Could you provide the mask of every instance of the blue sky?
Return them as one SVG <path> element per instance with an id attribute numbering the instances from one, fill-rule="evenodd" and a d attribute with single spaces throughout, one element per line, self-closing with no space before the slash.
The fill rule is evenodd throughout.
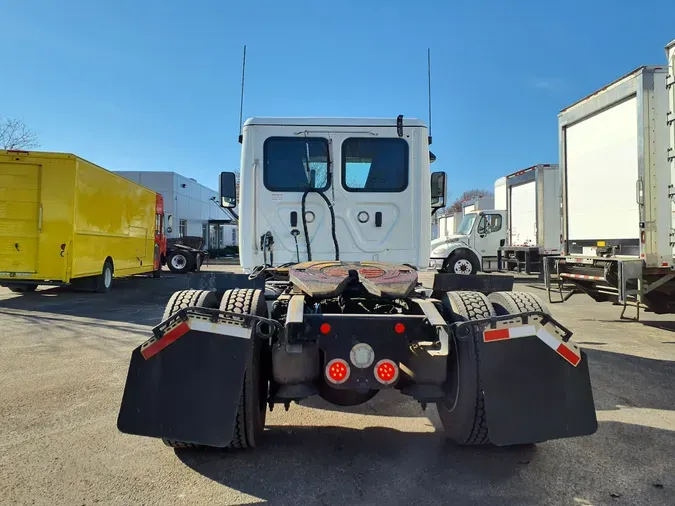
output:
<path id="1" fill-rule="evenodd" d="M 216 188 L 218 171 L 239 168 L 238 123 L 242 45 L 248 44 L 247 81 L 244 116 L 390 116 L 427 117 L 426 50 L 432 48 L 433 150 L 438 159 L 433 168 L 449 172 L 449 189 L 455 196 L 472 187 L 491 188 L 497 177 L 535 163 L 557 163 L 557 114 L 560 109 L 640 65 L 665 63 L 664 45 L 675 36 L 673 0 L 652 0 L 647 9 L 632 1 L 480 1 L 459 3 L 451 0 L 418 2 L 369 0 L 332 2 L 306 1 L 159 1 L 1 0 L 3 61 L 0 76 L 0 116 L 21 117 L 40 136 L 41 150 L 73 152 L 112 170 L 173 170 Z"/>

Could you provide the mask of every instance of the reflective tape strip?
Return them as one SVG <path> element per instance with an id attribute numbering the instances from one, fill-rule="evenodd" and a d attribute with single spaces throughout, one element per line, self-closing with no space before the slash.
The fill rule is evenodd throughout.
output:
<path id="1" fill-rule="evenodd" d="M 484 342 L 491 342 L 517 338 L 535 336 L 556 352 L 563 358 L 571 364 L 576 367 L 581 360 L 581 354 L 577 347 L 571 344 L 564 343 L 561 339 L 549 332 L 545 327 L 530 325 L 523 325 L 499 329 L 488 329 L 483 331 Z"/>
<path id="2" fill-rule="evenodd" d="M 169 345 L 188 332 L 190 328 L 186 322 L 182 322 L 182 323 L 165 334 L 159 339 L 153 342 L 145 348 L 140 349 L 142 356 L 147 360 L 158 353 Z"/>
<path id="3" fill-rule="evenodd" d="M 600 281 L 604 280 L 604 277 L 600 276 L 584 275 L 576 274 L 564 273 L 560 273 L 560 276 L 563 277 L 578 279 L 591 280 L 600 280 Z"/>
<path id="4" fill-rule="evenodd" d="M 227 323 L 213 322 L 206 320 L 190 318 L 188 321 L 190 329 L 197 331 L 212 333 L 246 339 L 251 339 L 252 330 L 241 326 Z"/>
<path id="5" fill-rule="evenodd" d="M 484 341 L 487 342 L 495 341 L 513 338 L 532 336 L 536 335 L 536 328 L 531 325 L 526 325 L 524 326 L 513 327 L 501 329 L 490 329 L 484 331 Z"/>
<path id="6" fill-rule="evenodd" d="M 252 330 L 241 326 L 228 323 L 214 322 L 203 319 L 188 318 L 188 320 L 181 323 L 167 332 L 161 337 L 154 341 L 149 341 L 150 344 L 141 348 L 141 354 L 147 360 L 161 351 L 191 330 L 229 336 L 244 339 L 250 339 L 252 335 Z"/>

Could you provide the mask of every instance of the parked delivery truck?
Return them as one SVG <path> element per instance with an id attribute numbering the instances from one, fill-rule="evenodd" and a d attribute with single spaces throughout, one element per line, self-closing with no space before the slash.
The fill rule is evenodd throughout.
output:
<path id="1" fill-rule="evenodd" d="M 495 194 L 499 193 L 505 205 L 507 221 L 505 243 L 500 249 L 501 266 L 499 270 L 523 270 L 528 274 L 533 271 L 542 272 L 541 263 L 546 256 L 560 254 L 561 243 L 560 230 L 560 173 L 558 164 L 539 164 L 498 179 L 495 185 Z"/>
<path id="2" fill-rule="evenodd" d="M 481 205 L 465 208 L 464 216 L 454 235 L 442 236 L 432 241 L 430 267 L 443 272 L 459 274 L 475 274 L 480 271 L 514 270 L 539 271 L 540 259 L 547 255 L 560 254 L 560 199 L 558 166 L 551 164 L 538 164 L 497 179 L 494 188 L 494 197 L 483 201 L 490 206 Z"/>
<path id="3" fill-rule="evenodd" d="M 77 288 L 105 292 L 110 290 L 113 278 L 148 273 L 158 276 L 166 247 L 163 219 L 163 201 L 161 195 L 72 154 L 18 151 L 0 151 L 0 271 L 0 284 L 16 292 L 34 291 L 38 285 L 53 285 L 72 284 Z"/>
<path id="4" fill-rule="evenodd" d="M 675 172 L 675 89 L 673 67 L 675 63 L 675 40 L 667 46 L 669 66 L 643 66 L 561 111 L 559 115 L 559 136 L 563 194 L 563 254 L 548 261 L 546 281 L 550 291 L 553 274 L 561 282 L 569 282 L 598 301 L 620 302 L 625 307 L 628 302 L 640 302 L 658 313 L 672 313 L 675 287 L 674 233 L 673 176 Z"/>

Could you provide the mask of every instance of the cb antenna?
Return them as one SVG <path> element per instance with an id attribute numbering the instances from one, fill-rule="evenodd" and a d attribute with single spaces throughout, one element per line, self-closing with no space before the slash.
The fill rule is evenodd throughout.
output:
<path id="1" fill-rule="evenodd" d="M 428 48 L 427 58 L 428 70 L 428 107 L 429 129 L 428 144 L 431 145 L 432 143 L 432 113 L 431 90 L 431 67 L 430 48 Z"/>
<path id="2" fill-rule="evenodd" d="M 240 105 L 239 128 L 239 132 L 238 141 L 241 144 L 243 141 L 243 136 L 242 132 L 243 124 L 243 115 L 244 93 L 245 74 L 246 56 L 246 45 L 244 45 L 243 53 L 242 70 L 241 86 Z"/>

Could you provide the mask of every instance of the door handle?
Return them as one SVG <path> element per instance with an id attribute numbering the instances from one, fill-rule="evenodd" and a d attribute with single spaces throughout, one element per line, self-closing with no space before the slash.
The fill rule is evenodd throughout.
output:
<path id="1" fill-rule="evenodd" d="M 378 212 L 375 213 L 375 226 L 377 227 L 381 227 L 382 225 L 382 213 L 378 211 Z"/>
<path id="2" fill-rule="evenodd" d="M 292 211 L 290 214 L 290 224 L 293 228 L 297 227 L 297 213 L 296 211 Z"/>
<path id="3" fill-rule="evenodd" d="M 638 179 L 636 182 L 636 202 L 639 206 L 643 204 L 643 184 L 642 179 Z"/>

